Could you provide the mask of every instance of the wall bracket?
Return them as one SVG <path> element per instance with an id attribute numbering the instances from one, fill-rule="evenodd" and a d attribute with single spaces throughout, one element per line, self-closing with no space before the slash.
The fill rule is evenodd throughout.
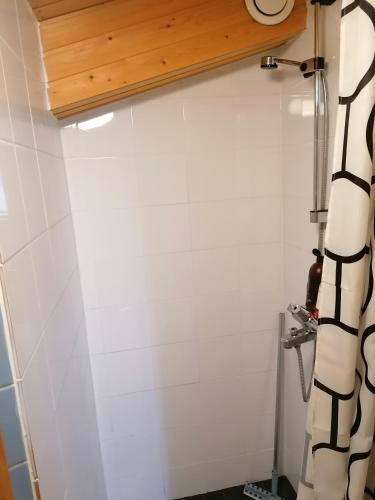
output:
<path id="1" fill-rule="evenodd" d="M 337 0 L 311 0 L 311 4 L 313 5 L 317 3 L 320 3 L 321 6 L 328 6 L 333 4 Z"/>

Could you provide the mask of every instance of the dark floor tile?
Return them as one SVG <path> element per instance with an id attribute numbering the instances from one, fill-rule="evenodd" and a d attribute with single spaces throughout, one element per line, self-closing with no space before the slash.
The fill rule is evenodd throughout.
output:
<path id="1" fill-rule="evenodd" d="M 282 476 L 280 479 L 279 484 L 279 495 L 285 499 L 286 500 L 296 500 L 297 496 L 297 495 L 293 487 L 286 476 Z"/>
<path id="2" fill-rule="evenodd" d="M 279 482 L 278 495 L 285 500 L 296 500 L 296 494 L 291 484 L 285 476 L 281 476 Z M 255 483 L 261 487 L 270 492 L 272 488 L 272 484 L 271 480 L 262 481 Z"/>
<path id="3" fill-rule="evenodd" d="M 192 497 L 179 500 L 244 500 L 249 497 L 243 496 L 243 490 L 244 486 L 240 485 L 222 490 Z M 296 500 L 297 496 L 291 484 L 288 479 L 284 476 L 282 476 L 279 481 L 279 490 L 278 494 L 285 500 Z M 255 483 L 259 486 L 267 490 L 267 491 L 271 491 L 271 480 L 266 480 Z"/>
<path id="4" fill-rule="evenodd" d="M 220 491 L 212 492 L 206 494 L 204 498 L 204 500 L 224 500 L 224 497 L 223 490 Z"/>

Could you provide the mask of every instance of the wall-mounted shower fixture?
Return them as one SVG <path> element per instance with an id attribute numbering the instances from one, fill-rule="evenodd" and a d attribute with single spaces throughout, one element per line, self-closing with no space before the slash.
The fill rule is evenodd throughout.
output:
<path id="1" fill-rule="evenodd" d="M 308 388 L 306 386 L 306 378 L 301 347 L 302 344 L 312 341 L 314 342 L 314 349 L 313 368 L 315 364 L 316 343 L 317 337 L 318 320 L 305 307 L 294 304 L 289 304 L 288 310 L 296 321 L 301 325 L 301 329 L 291 328 L 288 335 L 281 338 L 281 342 L 284 348 L 287 349 L 296 348 L 300 378 L 302 397 L 304 402 L 308 402 L 310 398 L 312 386 L 313 374 L 311 374 L 310 380 Z"/>
<path id="2" fill-rule="evenodd" d="M 267 56 L 262 56 L 260 66 L 263 69 L 272 70 L 278 68 L 279 64 L 284 65 L 294 66 L 299 68 L 305 78 L 312 76 L 315 72 L 324 70 L 325 64 L 324 58 L 322 57 L 311 58 L 307 60 L 300 62 L 298 61 L 280 58 L 273 56 L 269 55 Z"/>
<path id="3" fill-rule="evenodd" d="M 324 233 L 328 211 L 326 207 L 326 191 L 328 159 L 328 141 L 329 127 L 328 104 L 328 95 L 326 78 L 325 73 L 325 61 L 324 57 L 320 56 L 320 14 L 321 4 L 327 5 L 333 2 L 330 0 L 316 0 L 314 8 L 314 57 L 300 62 L 292 60 L 280 58 L 270 55 L 262 57 L 260 65 L 262 69 L 277 69 L 279 64 L 283 64 L 291 66 L 298 67 L 305 78 L 314 76 L 314 163 L 313 186 L 313 208 L 310 212 L 310 222 L 319 224 L 319 236 L 318 249 L 323 255 L 323 245 Z"/>
<path id="4" fill-rule="evenodd" d="M 300 329 L 295 328 L 291 328 L 288 336 L 284 336 L 282 339 L 282 344 L 284 348 L 288 349 L 299 346 L 302 344 L 315 339 L 318 325 L 318 322 L 305 307 L 298 305 L 294 304 L 290 304 L 287 309 L 292 315 L 295 320 L 301 325 Z"/>
<path id="5" fill-rule="evenodd" d="M 306 307 L 291 304 L 288 308 L 295 320 L 300 323 L 301 328 L 291 328 L 288 336 L 282 338 L 283 347 L 288 349 L 295 348 L 297 352 L 300 374 L 303 399 L 306 403 L 309 399 L 312 385 L 312 376 L 308 389 L 306 389 L 305 376 L 301 348 L 301 344 L 314 340 L 316 348 L 316 342 L 318 323 L 317 295 L 321 280 L 324 250 L 324 235 L 328 212 L 326 206 L 327 173 L 328 169 L 328 139 L 329 129 L 328 96 L 325 68 L 325 60 L 320 54 L 320 21 L 321 5 L 330 5 L 335 0 L 311 0 L 314 7 L 314 57 L 301 62 L 270 56 L 262 56 L 260 66 L 264 69 L 277 69 L 280 63 L 299 68 L 304 77 L 314 76 L 314 149 L 313 172 L 313 208 L 310 212 L 310 222 L 317 223 L 319 228 L 318 247 L 313 252 L 317 259 L 309 271 L 309 280 L 306 301 Z M 314 348 L 314 363 L 315 361 L 315 352 Z"/>
<path id="6" fill-rule="evenodd" d="M 328 6 L 333 4 L 337 0 L 311 0 L 311 4 L 314 5 L 318 3 L 321 5 L 323 5 Z"/>

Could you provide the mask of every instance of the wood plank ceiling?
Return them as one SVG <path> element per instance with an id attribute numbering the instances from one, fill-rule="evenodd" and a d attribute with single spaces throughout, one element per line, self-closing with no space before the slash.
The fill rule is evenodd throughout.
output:
<path id="1" fill-rule="evenodd" d="M 41 21 L 62 15 L 73 12 L 97 5 L 103 4 L 112 0 L 29 0 L 30 5 L 31 5 L 38 20 Z"/>
<path id="2" fill-rule="evenodd" d="M 61 0 L 29 0 L 37 16 L 41 21 L 40 27 L 49 87 L 49 94 L 52 111 L 57 117 L 61 118 L 165 84 L 245 57 L 281 44 L 303 30 L 306 23 L 306 0 L 297 0 L 292 13 L 288 19 L 279 25 L 267 26 L 256 23 L 248 14 L 244 0 Z"/>

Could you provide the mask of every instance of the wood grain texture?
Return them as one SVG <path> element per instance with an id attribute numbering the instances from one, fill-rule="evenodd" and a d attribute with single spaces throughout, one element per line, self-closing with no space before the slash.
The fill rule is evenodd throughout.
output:
<path id="1" fill-rule="evenodd" d="M 45 53 L 45 61 L 49 84 L 49 94 L 52 110 L 60 118 L 113 101 L 243 58 L 281 44 L 303 30 L 306 22 L 306 0 L 297 0 L 293 12 L 285 22 L 274 26 L 267 26 L 256 23 L 248 13 L 243 0 L 114 0 L 107 3 L 41 22 L 42 41 Z"/>
<path id="2" fill-rule="evenodd" d="M 8 466 L 6 458 L 2 434 L 0 431 L 0 500 L 14 500 L 11 482 L 10 477 L 8 470 Z"/>
<path id="3" fill-rule="evenodd" d="M 105 3 L 112 0 L 28 0 L 38 20 L 41 21 L 59 16 L 76 11 L 79 11 L 86 8 Z"/>

